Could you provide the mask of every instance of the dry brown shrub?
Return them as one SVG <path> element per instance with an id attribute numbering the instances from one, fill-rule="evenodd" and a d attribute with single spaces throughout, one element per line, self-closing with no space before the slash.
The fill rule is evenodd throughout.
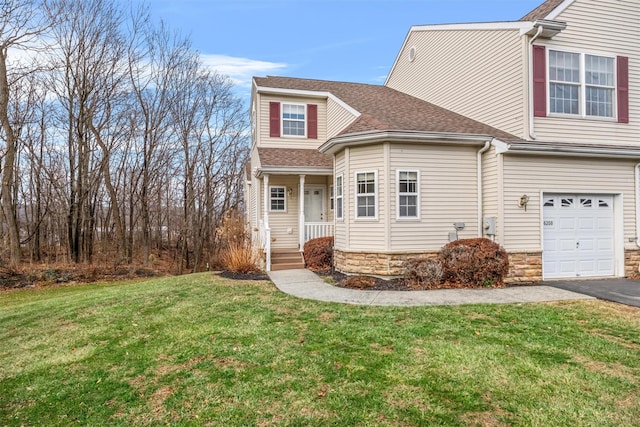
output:
<path id="1" fill-rule="evenodd" d="M 343 280 L 342 285 L 344 287 L 356 289 L 366 289 L 371 287 L 376 284 L 376 278 L 368 276 L 363 276 L 357 275 L 359 276 L 349 276 Z"/>
<path id="2" fill-rule="evenodd" d="M 507 252 L 496 243 L 484 238 L 456 240 L 444 246 L 439 255 L 443 268 L 443 280 L 473 287 L 479 286 L 483 287 L 502 286 L 509 269 L 509 262 Z"/>
<path id="3" fill-rule="evenodd" d="M 258 254 L 256 249 L 252 247 L 249 234 L 246 231 L 244 218 L 242 214 L 234 210 L 226 213 L 223 218 L 220 225 L 216 231 L 218 240 L 219 256 L 219 261 L 222 268 L 228 271 L 236 273 L 246 273 L 255 272 L 259 270 L 257 266 L 258 258 Z"/>
<path id="4" fill-rule="evenodd" d="M 305 243 L 303 253 L 305 264 L 309 269 L 318 271 L 332 268 L 333 256 L 333 247 L 334 237 L 319 237 L 321 238 L 311 239 Z"/>
<path id="5" fill-rule="evenodd" d="M 405 261 L 403 265 L 404 273 L 404 277 L 407 285 L 413 288 L 428 288 L 436 286 L 442 282 L 443 274 L 443 267 L 442 262 L 438 259 L 431 259 L 418 258 L 416 259 L 409 259 Z"/>

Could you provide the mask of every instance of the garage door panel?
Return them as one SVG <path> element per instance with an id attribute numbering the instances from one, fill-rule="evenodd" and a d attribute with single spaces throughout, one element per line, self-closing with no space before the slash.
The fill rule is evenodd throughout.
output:
<path id="1" fill-rule="evenodd" d="M 614 248 L 613 197 L 598 195 L 545 194 L 543 208 L 543 274 L 545 278 L 600 276 L 614 275 Z"/>

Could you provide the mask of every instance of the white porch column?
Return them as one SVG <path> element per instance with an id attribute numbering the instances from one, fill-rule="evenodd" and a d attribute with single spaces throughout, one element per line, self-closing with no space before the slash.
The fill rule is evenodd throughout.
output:
<path id="1" fill-rule="evenodd" d="M 263 219 L 265 228 L 269 228 L 268 214 L 269 212 L 269 175 L 265 174 L 263 177 Z"/>
<path id="2" fill-rule="evenodd" d="M 305 226 L 304 203 L 304 195 L 305 179 L 305 175 L 300 175 L 299 178 L 299 248 L 302 253 L 304 248 L 305 238 Z"/>

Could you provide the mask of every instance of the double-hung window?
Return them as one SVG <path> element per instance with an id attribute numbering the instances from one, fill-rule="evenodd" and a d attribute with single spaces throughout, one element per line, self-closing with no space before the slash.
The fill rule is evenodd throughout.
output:
<path id="1" fill-rule="evenodd" d="M 282 133 L 286 136 L 305 136 L 305 105 L 299 104 L 282 104 Z"/>
<path id="2" fill-rule="evenodd" d="M 356 218 L 368 218 L 375 219 L 377 216 L 376 208 L 377 203 L 376 190 L 377 173 L 374 171 L 368 171 L 364 172 L 355 172 L 356 190 Z"/>
<path id="3" fill-rule="evenodd" d="M 399 170 L 397 173 L 397 194 L 398 218 L 417 219 L 419 215 L 418 190 L 418 171 Z"/>
<path id="4" fill-rule="evenodd" d="M 549 112 L 554 113 L 595 117 L 614 117 L 615 71 L 615 62 L 613 57 L 608 57 L 577 53 L 549 50 Z"/>
<path id="5" fill-rule="evenodd" d="M 283 186 L 271 186 L 269 192 L 270 190 L 270 211 L 275 212 L 286 212 L 286 188 Z"/>
<path id="6" fill-rule="evenodd" d="M 335 179 L 335 185 L 334 189 L 335 199 L 335 214 L 336 218 L 341 220 L 344 218 L 343 209 L 343 175 L 338 175 Z"/>

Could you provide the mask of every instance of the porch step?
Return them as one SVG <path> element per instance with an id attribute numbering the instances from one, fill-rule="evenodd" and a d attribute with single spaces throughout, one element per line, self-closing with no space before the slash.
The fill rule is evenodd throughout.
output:
<path id="1" fill-rule="evenodd" d="M 271 270 L 274 271 L 290 269 L 300 269 L 304 268 L 304 261 L 302 255 L 298 249 L 294 249 L 286 250 L 281 249 L 272 251 L 271 256 Z"/>

